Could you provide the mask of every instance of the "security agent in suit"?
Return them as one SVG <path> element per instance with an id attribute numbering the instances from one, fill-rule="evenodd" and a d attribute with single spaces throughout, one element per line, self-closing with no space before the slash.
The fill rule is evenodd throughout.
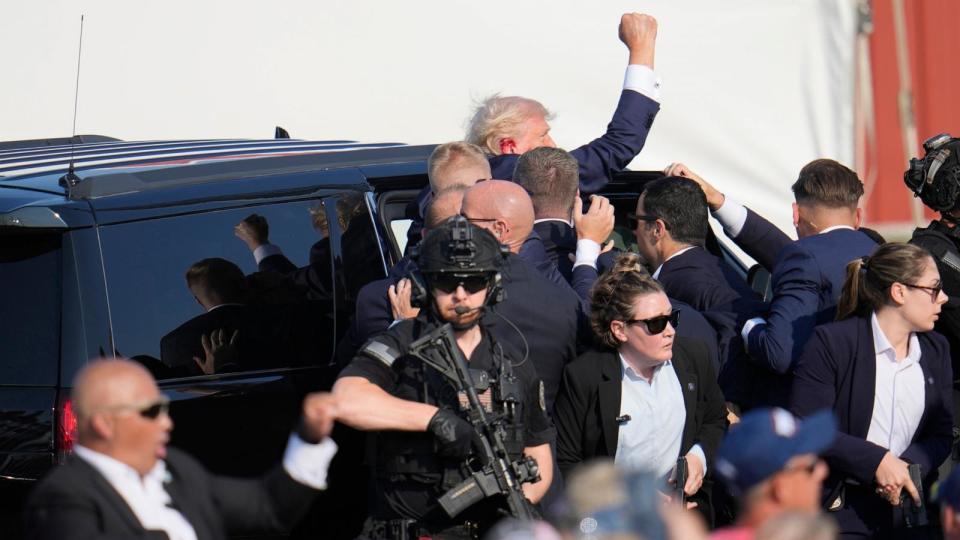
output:
<path id="1" fill-rule="evenodd" d="M 188 455 L 166 446 L 173 424 L 166 411 L 168 402 L 160 393 L 150 374 L 139 364 L 126 360 L 105 360 L 91 362 L 77 374 L 72 394 L 77 420 L 77 445 L 65 464 L 52 470 L 32 491 L 24 510 L 26 538 L 47 539 L 77 538 L 224 539 L 229 535 L 256 532 L 281 532 L 291 527 L 309 506 L 319 489 L 325 488 L 327 468 L 337 446 L 327 438 L 334 420 L 335 408 L 330 394 L 314 394 L 306 397 L 300 434 L 292 436 L 281 466 L 256 479 L 240 479 L 214 476 Z"/>
<path id="2" fill-rule="evenodd" d="M 710 482 L 704 483 L 706 473 L 726 428 L 726 407 L 705 346 L 697 341 L 674 338 L 678 319 L 660 285 L 646 274 L 635 270 L 639 258 L 634 254 L 621 256 L 616 267 L 602 277 L 595 287 L 592 300 L 591 324 L 602 347 L 584 354 L 566 368 L 554 415 L 558 433 L 557 458 L 565 475 L 577 465 L 594 457 L 613 457 L 618 466 L 650 470 L 666 479 L 672 478 L 678 457 L 685 457 L 689 471 L 684 490 L 710 520 Z"/>
<path id="3" fill-rule="evenodd" d="M 794 194 L 793 219 L 799 240 L 793 242 L 768 221 L 732 200 L 681 164 L 673 164 L 666 172 L 683 176 L 697 182 L 704 191 L 709 206 L 729 237 L 748 254 L 772 271 L 773 297 L 765 317 L 752 319 L 743 325 L 741 333 L 753 361 L 770 373 L 789 374 L 816 326 L 833 320 L 845 276 L 845 266 L 852 260 L 871 253 L 876 249 L 878 238 L 873 234 L 860 230 L 861 212 L 857 205 L 864 188 L 855 172 L 833 160 L 817 159 L 804 166 L 792 188 Z"/>
<path id="4" fill-rule="evenodd" d="M 369 538 L 400 538 L 424 536 L 472 538 L 498 518 L 498 512 L 504 501 L 496 496 L 481 501 L 454 518 L 447 516 L 436 500 L 466 478 L 466 460 L 472 456 L 473 427 L 465 419 L 466 412 L 458 393 L 440 374 L 405 352 L 411 343 L 440 324 L 451 323 L 459 346 L 472 369 L 486 371 L 494 382 L 505 369 L 512 369 L 523 394 L 511 412 L 495 387 L 485 391 L 481 401 L 488 399 L 491 412 L 508 415 L 507 448 L 518 458 L 521 453 L 533 457 L 540 466 L 541 481 L 522 485 L 527 498 L 537 503 L 549 486 L 553 467 L 550 446 L 555 436 L 546 412 L 543 389 L 531 362 L 497 340 L 480 320 L 485 307 L 500 300 L 500 272 L 506 251 L 493 236 L 457 215 L 442 226 L 430 230 L 414 257 L 424 278 L 421 315 L 404 321 L 370 340 L 343 371 L 333 389 L 338 401 L 338 419 L 354 428 L 377 432 L 372 454 L 376 486 L 371 514 L 363 535 Z"/>
<path id="5" fill-rule="evenodd" d="M 848 265 L 847 279 L 838 308 L 838 321 L 817 327 L 795 369 L 791 410 L 803 417 L 825 408 L 832 409 L 838 418 L 839 435 L 832 448 L 823 454 L 832 472 L 825 485 L 824 505 L 834 513 L 843 535 L 888 538 L 928 537 L 916 529 L 894 529 L 892 506 L 899 506 L 904 491 L 919 504 L 919 494 L 908 473 L 908 464 L 918 464 L 927 496 L 937 476 L 937 469 L 949 453 L 953 426 L 952 375 L 947 341 L 932 329 L 947 296 L 942 292 L 938 271 L 928 252 L 914 245 L 890 243 L 878 248 L 872 256 L 856 259 Z"/>
<path id="6" fill-rule="evenodd" d="M 642 148 L 659 108 L 659 83 L 653 74 L 657 23 L 652 16 L 636 13 L 627 13 L 622 16 L 619 28 L 619 37 L 629 50 L 629 62 L 619 103 L 605 134 L 591 142 L 571 151 L 580 166 L 580 191 L 585 194 L 598 192 L 610 181 L 613 173 L 623 170 L 637 155 Z M 512 180 L 518 156 L 537 147 L 557 147 L 549 133 L 550 113 L 537 101 L 523 97 L 494 95 L 483 102 L 474 113 L 467 132 L 466 140 L 489 151 L 493 178 Z"/>
<path id="7" fill-rule="evenodd" d="M 704 194 L 693 181 L 679 177 L 666 177 L 648 183 L 638 200 L 636 214 L 631 216 L 639 250 L 652 272 L 653 277 L 662 283 L 668 296 L 691 305 L 705 316 L 717 332 L 721 366 L 718 375 L 720 385 L 735 415 L 738 409 L 756 405 L 766 388 L 755 379 L 757 370 L 748 362 L 738 330 L 745 321 L 762 313 L 764 306 L 759 297 L 728 264 L 704 248 L 709 225 Z"/>

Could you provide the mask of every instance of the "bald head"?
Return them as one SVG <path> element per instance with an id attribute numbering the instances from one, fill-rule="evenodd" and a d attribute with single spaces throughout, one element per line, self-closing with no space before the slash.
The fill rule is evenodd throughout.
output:
<path id="1" fill-rule="evenodd" d="M 477 225 L 493 232 L 503 244 L 508 246 L 516 254 L 533 229 L 534 211 L 530 197 L 524 189 L 516 183 L 500 180 L 491 180 L 476 184 L 465 192 L 461 213 Z"/>
<path id="2" fill-rule="evenodd" d="M 464 195 L 468 188 L 464 186 L 453 186 L 435 195 L 428 206 L 424 219 L 424 235 L 428 229 L 436 227 L 445 222 L 450 218 L 460 213 Z"/>
<path id="3" fill-rule="evenodd" d="M 85 447 L 113 458 L 132 467 L 142 475 L 147 474 L 159 460 L 166 456 L 166 445 L 172 425 L 170 418 L 164 413 L 150 416 L 142 411 L 160 402 L 162 397 L 152 375 L 140 364 L 124 359 L 99 359 L 91 362 L 80 371 L 75 378 L 72 399 L 77 418 L 78 443 Z"/>

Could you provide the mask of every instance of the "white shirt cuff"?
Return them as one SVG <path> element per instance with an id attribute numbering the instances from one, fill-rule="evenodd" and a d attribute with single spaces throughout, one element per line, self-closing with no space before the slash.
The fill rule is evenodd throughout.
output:
<path id="1" fill-rule="evenodd" d="M 573 267 L 575 268 L 580 265 L 589 265 L 596 269 L 597 265 L 597 260 L 600 254 L 601 248 L 600 244 L 590 239 L 580 239 L 577 241 L 576 258 Z"/>
<path id="2" fill-rule="evenodd" d="M 741 334 L 745 350 L 749 353 L 748 337 L 750 333 L 755 327 L 759 325 L 763 325 L 767 324 L 765 320 L 761 317 L 758 317 L 747 320 L 742 329 Z"/>
<path id="3" fill-rule="evenodd" d="M 271 244 L 267 243 L 260 246 L 255 249 L 253 253 L 256 263 L 259 265 L 262 260 L 270 256 L 282 254 L 282 250 L 278 246 Z"/>
<path id="4" fill-rule="evenodd" d="M 660 92 L 661 82 L 652 69 L 645 65 L 633 64 L 627 65 L 623 87 L 624 89 L 636 91 L 655 101 L 660 102 Z"/>
<path id="5" fill-rule="evenodd" d="M 283 459 L 283 466 L 287 473 L 296 481 L 319 490 L 327 489 L 327 474 L 330 463 L 338 449 L 336 443 L 328 437 L 317 444 L 311 444 L 304 441 L 295 434 L 291 434 Z"/>
<path id="6" fill-rule="evenodd" d="M 713 217 L 720 223 L 728 235 L 732 238 L 737 236 L 742 230 L 748 215 L 746 208 L 726 195 L 724 202 L 721 207 L 712 213 Z"/>
<path id="7" fill-rule="evenodd" d="M 703 467 L 704 477 L 707 473 L 707 463 L 706 459 L 705 454 L 702 448 L 699 444 L 694 444 L 691 448 L 687 455 L 688 456 L 693 455 L 699 458 Z"/>

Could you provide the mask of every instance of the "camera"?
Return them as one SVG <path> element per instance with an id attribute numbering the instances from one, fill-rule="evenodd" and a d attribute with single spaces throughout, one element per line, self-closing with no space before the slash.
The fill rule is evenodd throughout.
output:
<path id="1" fill-rule="evenodd" d="M 924 158 L 911 158 L 909 167 L 904 174 L 904 181 L 908 188 L 927 206 L 936 211 L 943 212 L 957 208 L 960 195 L 960 140 L 946 133 L 941 133 L 924 141 L 923 146 L 925 153 Z"/>

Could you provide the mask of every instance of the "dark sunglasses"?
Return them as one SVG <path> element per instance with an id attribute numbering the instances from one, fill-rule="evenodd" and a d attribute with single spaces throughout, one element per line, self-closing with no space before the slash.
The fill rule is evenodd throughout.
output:
<path id="1" fill-rule="evenodd" d="M 640 215 L 633 213 L 627 213 L 628 223 L 629 229 L 635 229 L 639 226 L 639 221 L 649 222 L 653 222 L 657 221 L 658 217 L 649 215 Z"/>
<path id="2" fill-rule="evenodd" d="M 431 287 L 444 293 L 452 293 L 461 285 L 467 293 L 474 294 L 488 287 L 489 281 L 489 277 L 482 274 L 471 275 L 437 274 L 428 278 Z"/>
<path id="3" fill-rule="evenodd" d="M 639 323 L 644 323 L 649 333 L 654 335 L 662 333 L 665 329 L 668 322 L 676 329 L 679 322 L 679 311 L 674 310 L 668 315 L 663 315 L 647 319 L 630 319 L 623 322 L 628 325 Z"/>
<path id="4" fill-rule="evenodd" d="M 942 283 L 935 286 L 924 286 L 904 283 L 905 286 L 912 288 L 919 289 L 927 291 L 931 294 L 932 300 L 935 302 L 943 289 Z"/>
<path id="5" fill-rule="evenodd" d="M 162 414 L 167 414 L 169 410 L 169 399 L 165 397 L 161 397 L 157 401 L 144 405 L 119 405 L 108 408 L 115 410 L 133 410 L 143 418 L 150 420 L 156 420 Z"/>

